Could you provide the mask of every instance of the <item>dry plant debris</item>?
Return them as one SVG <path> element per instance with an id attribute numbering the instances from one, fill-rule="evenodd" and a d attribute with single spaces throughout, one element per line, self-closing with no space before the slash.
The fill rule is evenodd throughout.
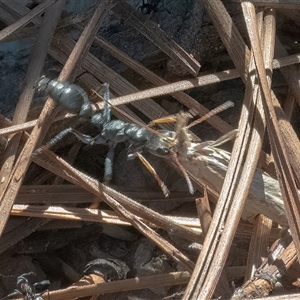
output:
<path id="1" fill-rule="evenodd" d="M 70 3 L 64 0 L 28 1 L 23 5 L 6 0 L 0 0 L 0 59 L 5 61 L 4 46 L 14 42 L 34 40 L 19 99 L 11 120 L 0 111 L 1 164 L 0 177 L 0 297 L 5 297 L 15 289 L 19 291 L 18 296 L 28 299 L 72 299 L 86 297 L 109 299 L 123 299 L 131 296 L 141 299 L 260 299 L 274 293 L 269 299 L 294 299 L 299 296 L 300 214 L 299 189 L 300 180 L 299 125 L 292 121 L 299 112 L 300 94 L 300 48 L 298 44 L 300 7 L 298 1 L 215 0 L 187 1 L 181 29 L 173 22 L 179 14 L 175 1 L 133 1 L 116 0 L 94 1 L 90 7 L 70 16 L 66 12 Z M 147 135 L 147 140 L 137 145 L 138 137 L 116 128 L 118 135 L 125 135 L 130 144 L 128 155 L 141 156 L 141 149 L 150 149 L 155 156 L 145 154 L 144 162 L 150 171 L 153 160 L 155 179 L 166 187 L 173 183 L 170 199 L 166 200 L 159 189 L 153 190 L 157 182 L 137 163 L 128 167 L 125 162 L 127 149 L 117 146 L 112 184 L 97 166 L 108 168 L 107 146 L 109 138 L 98 145 L 81 147 L 72 137 L 64 136 L 57 141 L 64 145 L 55 153 L 45 145 L 53 136 L 70 126 L 77 129 L 68 130 L 84 141 L 98 134 L 91 126 L 89 118 L 81 119 L 69 107 L 76 102 L 67 93 L 69 82 L 74 82 L 87 92 L 90 117 L 109 107 L 121 124 L 132 124 Z M 42 103 L 36 95 L 37 81 L 43 73 L 52 80 L 54 72 L 63 88 L 59 95 L 49 93 L 43 108 L 36 115 L 30 114 Z M 222 104 L 229 100 L 235 101 L 235 122 L 232 111 L 205 118 L 215 106 L 218 93 Z M 236 99 L 226 99 L 224 91 L 214 93 L 214 88 L 227 82 L 226 94 L 237 86 L 242 89 L 242 103 Z M 194 125 L 201 116 L 210 126 L 206 133 L 204 124 L 188 127 L 188 118 L 194 118 Z M 46 278 L 51 284 L 49 293 L 35 290 Z M 154 128 L 146 124 L 156 119 L 166 119 L 176 123 L 157 122 Z M 231 139 L 234 143 L 230 153 L 221 147 Z M 213 42 L 197 49 L 206 34 Z M 109 118 L 100 130 L 101 140 L 106 125 L 118 124 Z M 187 192 L 187 185 L 192 185 L 198 190 L 193 196 Z M 287 32 L 292 38 L 290 45 L 282 38 Z M 37 276 L 33 281 L 28 280 L 31 271 Z M 199 23 L 202 31 L 192 33 Z M 111 92 L 102 91 L 107 82 Z M 64 98 L 65 112 L 58 100 Z M 140 42 L 139 51 L 131 51 Z M 115 145 L 119 142 L 116 137 L 111 137 Z M 21 280 L 26 285 L 27 291 L 22 289 Z M 149 14 L 141 13 L 143 6 Z M 219 56 L 217 63 L 213 55 Z"/>

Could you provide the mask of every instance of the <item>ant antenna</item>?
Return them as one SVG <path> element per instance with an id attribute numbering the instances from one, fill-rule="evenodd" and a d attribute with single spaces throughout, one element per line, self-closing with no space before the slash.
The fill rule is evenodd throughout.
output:
<path id="1" fill-rule="evenodd" d="M 187 126 L 187 129 L 189 129 L 194 126 L 201 123 L 206 120 L 215 115 L 229 108 L 234 106 L 234 103 L 232 101 L 228 101 L 215 108 L 209 112 L 207 114 L 196 120 Z"/>

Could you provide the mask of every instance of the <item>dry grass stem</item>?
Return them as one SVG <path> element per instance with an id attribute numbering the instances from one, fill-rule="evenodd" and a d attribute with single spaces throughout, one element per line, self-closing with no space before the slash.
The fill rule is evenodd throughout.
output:
<path id="1" fill-rule="evenodd" d="M 263 103 L 266 114 L 270 117 L 266 118 L 272 152 L 274 157 L 275 164 L 284 201 L 290 228 L 295 242 L 297 251 L 300 253 L 300 205 L 298 193 L 286 150 L 282 137 L 274 108 L 272 102 L 272 97 L 269 83 L 266 76 L 266 72 L 261 51 L 259 39 L 255 22 L 255 10 L 253 5 L 248 3 L 243 6 L 246 23 L 250 40 L 253 50 L 259 81 L 263 96 Z M 269 10 L 270 13 L 275 13 L 271 10 Z"/>
<path id="2" fill-rule="evenodd" d="M 95 197 L 94 195 L 76 186 L 72 185 L 68 185 L 64 184 L 65 185 L 54 186 L 56 185 L 24 185 L 21 187 L 15 202 L 17 204 L 55 204 L 88 203 L 92 203 Z M 153 202 L 170 201 L 165 199 L 160 191 L 155 192 L 147 191 L 127 191 L 125 187 L 123 189 L 118 186 L 117 188 L 121 194 L 122 193 L 135 200 L 141 202 L 149 201 Z M 186 196 L 186 192 L 173 192 L 171 196 L 171 201 L 186 202 L 193 202 L 195 198 L 194 196 Z M 113 188 L 115 186 L 110 186 Z"/>
<path id="3" fill-rule="evenodd" d="M 268 297 L 268 300 L 291 300 L 298 299 L 300 297 L 300 293 L 290 293 L 292 294 L 280 295 L 276 296 L 272 296 Z M 262 298 L 256 298 L 256 300 L 265 300 L 266 298 L 264 297 Z"/>
<path id="4" fill-rule="evenodd" d="M 262 263 L 263 259 L 267 257 L 268 251 L 268 242 L 272 227 L 272 220 L 268 218 L 261 214 L 256 217 L 250 244 L 249 248 L 249 252 L 245 276 L 245 281 L 249 280 L 254 274 L 258 268 Z"/>
<path id="5" fill-rule="evenodd" d="M 245 280 L 250 279 L 255 271 L 261 264 L 263 258 L 267 255 L 268 241 L 272 225 L 272 220 L 268 218 L 263 215 L 259 214 L 255 220 L 252 238 L 250 243 L 248 259 L 247 263 L 245 276 Z M 273 13 L 266 12 L 265 14 L 263 26 L 264 42 L 263 46 L 265 66 L 267 69 L 271 68 L 271 61 L 274 55 L 275 39 L 275 17 Z M 269 78 L 268 77 L 269 83 L 271 80 L 271 76 L 272 75 L 268 74 Z"/>
<path id="6" fill-rule="evenodd" d="M 280 68 L 280 71 L 297 100 L 298 106 L 300 103 L 300 88 L 299 81 L 300 83 L 299 75 L 297 67 L 297 65 L 292 65 Z M 276 58 L 285 57 L 289 54 L 288 53 L 278 38 L 279 37 L 276 37 L 275 50 L 275 56 Z"/>
<path id="7" fill-rule="evenodd" d="M 298 0 L 286 0 L 282 1 L 278 0 L 246 0 L 256 6 L 261 7 L 268 7 L 282 9 L 290 9 L 288 10 L 300 9 L 300 4 Z M 229 1 L 241 3 L 242 2 L 246 2 L 243 0 L 231 0 Z"/>
<path id="8" fill-rule="evenodd" d="M 0 130 L 0 136 L 8 135 L 11 134 L 20 132 L 25 131 L 29 129 L 31 129 L 36 125 L 37 121 L 38 120 L 31 120 L 33 121 L 26 122 L 18 125 L 14 125 L 1 129 Z"/>
<path id="9" fill-rule="evenodd" d="M 101 210 L 86 208 L 63 207 L 54 205 L 42 206 L 38 206 L 27 204 L 15 204 L 12 209 L 11 215 L 25 216 L 29 216 L 41 218 L 51 218 L 57 220 L 82 220 L 115 224 L 123 225 L 127 226 L 131 224 L 124 220 L 126 219 L 120 217 L 116 212 L 109 210 Z M 183 217 L 170 215 L 165 216 L 174 222 L 175 222 L 183 226 L 189 227 L 201 233 L 202 227 L 199 223 L 199 219 L 192 217 Z M 236 234 L 237 237 L 242 237 L 250 239 L 253 232 L 253 225 L 249 224 L 242 224 L 239 224 Z M 270 240 L 276 240 L 279 234 L 279 229 L 275 228 L 272 228 L 271 233 Z M 155 224 L 151 223 L 150 226 L 156 228 Z"/>
<path id="10" fill-rule="evenodd" d="M 296 101 L 295 95 L 290 91 L 289 90 L 285 100 L 283 104 L 283 110 L 286 116 L 287 121 L 290 121 L 293 113 Z M 280 120 L 279 121 L 280 123 Z"/>
<path id="11" fill-rule="evenodd" d="M 204 188 L 204 196 L 205 197 L 196 199 L 196 206 L 199 217 L 201 223 L 203 235 L 204 237 L 207 235 L 209 228 L 211 224 L 212 217 L 208 198 L 207 190 L 208 189 Z M 214 296 L 219 297 L 230 297 L 232 293 L 228 278 L 227 277 L 226 272 L 223 271 L 221 275 L 215 291 Z"/>
<path id="12" fill-rule="evenodd" d="M 294 172 L 295 180 L 300 184 L 300 164 L 299 160 L 300 150 L 300 143 L 297 135 L 291 124 L 287 118 L 285 113 L 279 103 L 278 99 L 272 94 L 272 100 L 278 122 L 282 136 L 284 140 L 287 154 L 289 159 L 289 162 Z"/>
<path id="13" fill-rule="evenodd" d="M 239 77 L 237 69 L 231 69 L 225 71 L 214 73 L 213 74 L 200 76 L 194 79 L 184 80 L 178 82 L 157 87 L 134 93 L 124 96 L 117 97 L 111 100 L 112 105 L 116 106 L 144 99 L 151 97 L 160 96 L 174 93 L 190 89 L 224 81 L 234 79 Z M 295 54 L 287 57 L 278 59 L 273 61 L 273 68 L 278 68 L 286 66 L 292 64 L 296 64 L 300 62 L 300 54 Z M 103 103 L 101 102 L 96 103 L 98 109 L 103 109 Z"/>
<path id="14" fill-rule="evenodd" d="M 118 292 L 134 290 L 149 288 L 155 288 L 159 287 L 186 284 L 190 278 L 190 274 L 187 272 L 175 272 L 171 273 L 151 276 L 140 277 L 136 278 L 117 281 L 107 283 L 103 283 L 91 285 L 80 287 L 70 287 L 66 289 L 63 289 L 56 291 L 49 292 L 49 296 L 53 300 L 78 298 L 102 294 L 114 293 Z M 48 295 L 47 294 L 43 295 L 43 300 L 47 300 Z"/>
<path id="15" fill-rule="evenodd" d="M 25 131 L 34 127 L 37 123 L 37 119 L 30 121 L 20 124 L 16 125 L 12 125 L 2 129 L 0 129 L 0 136 L 2 136 L 20 132 L 23 131 Z M 75 116 L 75 114 L 64 114 L 66 115 L 59 116 L 54 119 L 53 122 L 54 123 L 58 121 L 63 120 L 67 118 L 71 118 Z"/>
<path id="16" fill-rule="evenodd" d="M 11 211 L 11 215 L 16 216 L 25 216 L 41 218 L 45 218 L 67 220 L 78 220 L 90 222 L 96 222 L 113 224 L 124 225 L 131 225 L 126 220 L 113 211 L 109 210 L 104 210 L 88 208 L 84 208 L 53 206 L 54 205 L 47 206 L 29 205 L 15 204 Z M 202 228 L 197 223 L 197 218 L 186 218 L 184 217 L 166 216 L 171 220 L 183 226 L 186 226 L 198 230 Z M 153 224 L 150 224 L 152 228 L 158 227 Z"/>

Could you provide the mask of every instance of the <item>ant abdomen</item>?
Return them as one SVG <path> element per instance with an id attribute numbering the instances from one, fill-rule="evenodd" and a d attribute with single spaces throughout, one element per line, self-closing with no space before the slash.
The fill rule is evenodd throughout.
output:
<path id="1" fill-rule="evenodd" d="M 93 116 L 93 110 L 88 97 L 85 91 L 79 86 L 75 84 L 67 82 L 60 82 L 54 79 L 52 80 L 46 77 L 42 77 L 37 81 L 36 85 L 39 92 L 44 92 L 51 97 L 68 111 L 72 113 L 76 113 L 80 116 L 87 118 Z"/>

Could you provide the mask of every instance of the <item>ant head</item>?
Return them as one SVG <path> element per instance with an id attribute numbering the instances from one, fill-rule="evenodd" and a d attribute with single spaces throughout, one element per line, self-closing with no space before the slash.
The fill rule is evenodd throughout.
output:
<path id="1" fill-rule="evenodd" d="M 173 145 L 174 140 L 175 136 L 175 132 L 170 131 L 166 130 L 160 130 L 158 131 L 159 135 L 154 134 L 151 137 L 146 143 L 145 146 L 149 152 L 156 156 L 162 157 L 166 157 L 170 155 L 170 151 Z"/>
<path id="2" fill-rule="evenodd" d="M 44 75 L 42 76 L 37 80 L 36 81 L 33 87 L 39 92 L 45 91 L 47 89 L 48 85 L 48 84 L 50 81 L 50 79 L 45 77 Z"/>

